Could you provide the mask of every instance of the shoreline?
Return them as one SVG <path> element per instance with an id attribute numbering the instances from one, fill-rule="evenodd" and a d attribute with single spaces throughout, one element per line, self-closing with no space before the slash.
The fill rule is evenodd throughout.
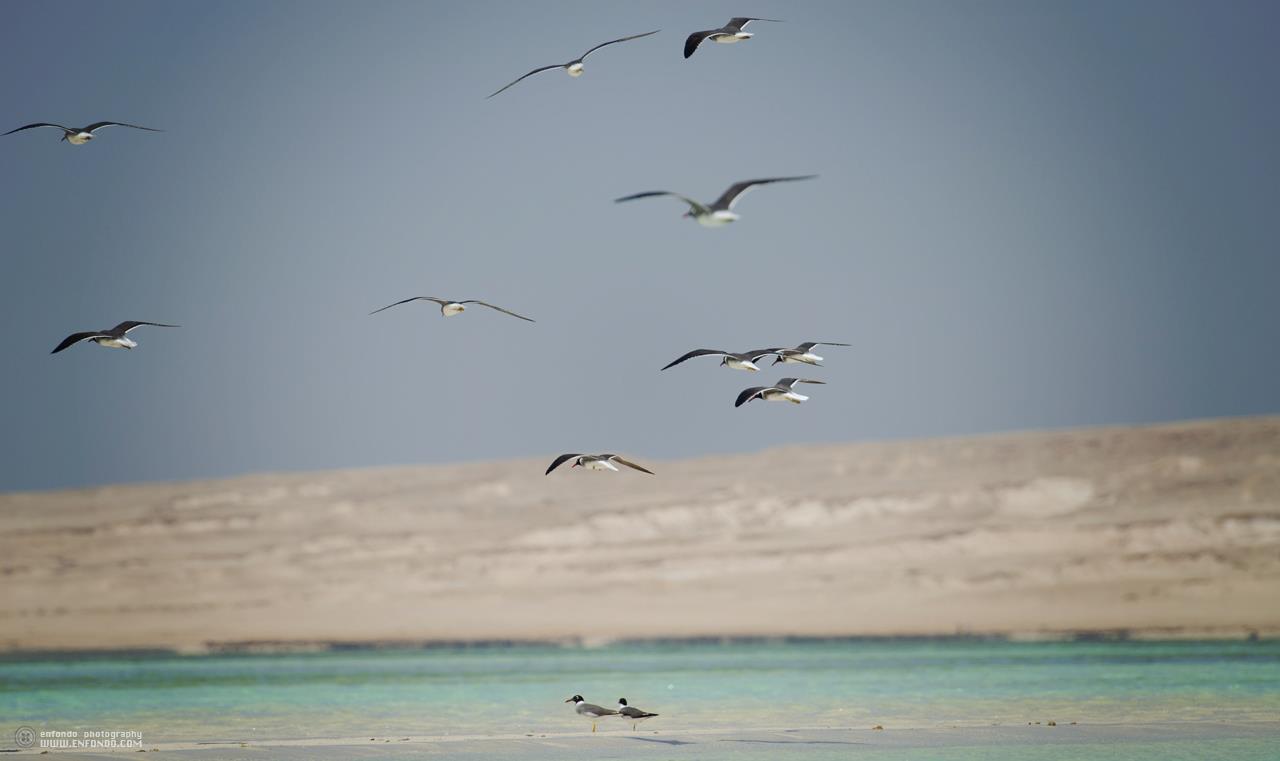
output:
<path id="1" fill-rule="evenodd" d="M 0 665 L 11 662 L 68 659 L 152 658 L 331 653 L 485 650 L 528 648 L 559 649 L 589 649 L 614 646 L 711 646 L 901 642 L 906 643 L 1000 642 L 1023 643 L 1058 642 L 1095 643 L 1124 642 L 1254 642 L 1280 639 L 1280 627 L 1229 626 L 1216 628 L 1082 629 L 1056 631 L 815 635 L 788 635 L 659 636 L 626 638 L 599 638 L 569 637 L 494 639 L 317 640 L 279 640 L 212 642 L 190 647 L 54 648 L 0 648 Z"/>

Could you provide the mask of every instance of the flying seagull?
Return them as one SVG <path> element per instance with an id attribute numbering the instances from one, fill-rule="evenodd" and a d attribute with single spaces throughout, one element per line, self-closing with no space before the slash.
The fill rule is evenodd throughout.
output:
<path id="1" fill-rule="evenodd" d="M 793 386 L 800 383 L 825 385 L 825 382 L 817 380 L 790 378 L 784 378 L 772 387 L 754 387 L 743 390 L 738 396 L 734 406 L 739 407 L 748 402 L 758 398 L 767 401 L 787 401 L 798 404 L 810 398 L 793 391 Z"/>
<path id="2" fill-rule="evenodd" d="M 633 732 L 636 728 L 638 723 L 649 718 L 656 717 L 660 714 L 647 712 L 630 706 L 625 698 L 619 698 L 617 711 L 621 718 L 633 721 Z"/>
<path id="3" fill-rule="evenodd" d="M 370 315 L 380 312 L 395 306 L 418 300 L 430 301 L 440 305 L 442 315 L 448 317 L 458 314 L 466 310 L 466 304 L 473 304 L 481 305 L 526 321 L 535 322 L 531 319 L 492 304 L 483 301 L 472 299 L 455 301 L 426 296 L 418 296 L 402 300 L 373 311 Z"/>
<path id="4" fill-rule="evenodd" d="M 653 472 L 635 463 L 629 461 L 616 454 L 605 453 L 596 455 L 573 453 L 566 453 L 557 457 L 546 470 L 544 475 L 548 475 L 559 466 L 570 460 L 575 461 L 571 467 L 580 467 L 597 470 L 619 471 L 614 463 L 620 464 L 639 471 L 652 475 Z"/>
<path id="5" fill-rule="evenodd" d="M 584 70 L 584 59 L 598 49 L 614 44 L 649 36 L 655 34 L 661 30 L 655 30 L 646 33 L 624 37 L 600 44 L 590 49 L 580 57 L 566 63 L 539 67 L 525 74 L 486 97 L 491 98 L 528 77 L 541 72 L 559 68 L 564 70 L 572 77 L 580 77 Z"/>
<path id="6" fill-rule="evenodd" d="M 720 365 L 739 370 L 756 371 L 760 369 L 755 362 L 766 356 L 790 350 L 778 348 L 768 348 L 739 353 L 708 349 L 699 349 L 688 352 L 660 369 L 665 370 L 693 358 L 704 356 L 721 356 Z"/>
<path id="7" fill-rule="evenodd" d="M 723 226 L 736 220 L 740 217 L 732 211 L 733 206 L 744 193 L 756 186 L 770 183 L 813 179 L 818 175 L 797 176 L 758 179 L 739 182 L 732 185 L 712 204 L 707 205 L 679 194 L 667 191 L 648 191 L 616 199 L 614 203 L 619 203 L 643 198 L 663 196 L 672 196 L 689 205 L 689 211 L 682 216 L 692 217 L 700 224 L 707 227 Z"/>
<path id="8" fill-rule="evenodd" d="M 138 343 L 127 337 L 128 333 L 141 326 L 177 327 L 181 326 L 141 321 L 125 321 L 112 328 L 104 330 L 73 333 L 65 338 L 51 353 L 56 354 L 77 343 L 90 339 L 102 347 L 132 349 Z"/>
<path id="9" fill-rule="evenodd" d="M 80 145 L 88 142 L 95 137 L 94 133 L 101 128 L 112 126 L 120 126 L 149 131 L 161 132 L 161 130 L 131 124 L 108 121 L 94 123 L 82 128 L 71 128 L 51 123 L 34 123 L 17 128 L 3 135 L 8 135 L 33 128 L 48 127 L 60 129 L 64 133 L 61 141 L 66 141 L 74 145 Z"/>
<path id="10" fill-rule="evenodd" d="M 805 342 L 798 345 L 793 349 L 781 349 L 774 352 L 778 355 L 772 364 L 785 363 L 794 363 L 821 366 L 822 357 L 813 353 L 812 349 L 816 346 L 850 346 L 850 344 L 833 342 Z"/>
<path id="11" fill-rule="evenodd" d="M 747 17 L 734 17 L 724 26 L 717 29 L 695 32 L 687 38 L 684 49 L 684 55 L 686 59 L 690 58 L 703 41 L 709 39 L 714 42 L 727 44 L 749 39 L 754 35 L 741 30 L 751 22 L 756 21 L 780 22 L 782 20 Z"/>
<path id="12" fill-rule="evenodd" d="M 596 705 L 584 702 L 584 698 L 580 695 L 575 695 L 570 698 L 565 700 L 566 703 L 571 702 L 575 703 L 575 712 L 580 715 L 589 719 L 592 721 L 592 732 L 596 732 L 596 724 L 599 718 L 609 716 L 618 715 L 619 712 Z"/>

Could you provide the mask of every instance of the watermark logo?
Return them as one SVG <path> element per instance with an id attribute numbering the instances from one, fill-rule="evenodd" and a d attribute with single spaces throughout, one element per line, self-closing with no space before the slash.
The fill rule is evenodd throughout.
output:
<path id="1" fill-rule="evenodd" d="M 32 727 L 26 726 L 22 726 L 17 729 L 14 736 L 16 747 L 25 749 L 34 747 L 37 736 L 36 732 Z"/>
<path id="2" fill-rule="evenodd" d="M 14 741 L 19 749 L 27 749 L 35 747 L 50 749 L 136 749 L 142 746 L 142 732 L 131 730 L 36 730 L 29 726 L 20 726 L 14 734 Z"/>

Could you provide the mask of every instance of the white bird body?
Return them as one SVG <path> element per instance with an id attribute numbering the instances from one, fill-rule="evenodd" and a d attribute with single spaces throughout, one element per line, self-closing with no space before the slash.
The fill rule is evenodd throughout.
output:
<path id="1" fill-rule="evenodd" d="M 565 67 L 566 72 L 572 77 L 578 77 L 582 75 L 584 71 L 584 64 L 580 61 L 576 61 Z"/>
<path id="2" fill-rule="evenodd" d="M 815 354 L 810 351 L 800 354 L 788 354 L 781 357 L 781 363 L 808 364 L 816 364 L 823 361 L 823 357 Z"/>
<path id="3" fill-rule="evenodd" d="M 607 460 L 594 459 L 592 460 L 586 460 L 582 463 L 581 467 L 594 470 L 603 471 L 607 470 L 610 471 L 618 472 L 618 468 L 611 462 Z"/>
<path id="4" fill-rule="evenodd" d="M 78 145 L 85 144 L 94 138 L 93 134 L 85 131 L 81 131 L 66 136 L 66 141 L 74 145 Z"/>
<path id="5" fill-rule="evenodd" d="M 789 390 L 784 391 L 780 389 L 768 389 L 760 394 L 760 398 L 766 401 L 786 401 L 797 404 L 801 403 L 809 399 L 809 397 Z"/>
<path id="6" fill-rule="evenodd" d="M 739 215 L 733 212 L 726 210 L 719 210 L 711 212 L 699 214 L 691 212 L 690 213 L 698 223 L 705 227 L 720 227 L 731 223 L 739 219 Z"/>
<path id="7" fill-rule="evenodd" d="M 742 31 L 732 34 L 726 34 L 716 35 L 712 38 L 713 42 L 723 44 L 730 44 L 749 39 L 753 36 L 753 33 Z"/>
<path id="8" fill-rule="evenodd" d="M 443 316 L 447 317 L 456 315 L 465 311 L 465 305 L 456 302 L 441 304 L 441 311 Z"/>
<path id="9" fill-rule="evenodd" d="M 92 339 L 99 345 L 107 348 L 128 349 L 134 348 L 139 344 L 126 336 L 118 337 L 105 337 Z"/>
<path id="10" fill-rule="evenodd" d="M 743 370 L 754 372 L 759 371 L 759 367 L 749 360 L 743 360 L 727 357 L 723 361 L 724 365 L 732 369 Z"/>

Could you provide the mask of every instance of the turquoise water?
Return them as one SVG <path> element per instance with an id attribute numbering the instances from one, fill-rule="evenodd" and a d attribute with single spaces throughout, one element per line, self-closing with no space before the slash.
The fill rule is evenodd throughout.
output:
<path id="1" fill-rule="evenodd" d="M 590 727 L 562 701 L 576 692 L 607 706 L 623 695 L 635 705 L 664 714 L 643 728 L 668 732 L 722 728 L 819 728 L 1019 726 L 1053 720 L 1059 725 L 1274 722 L 1280 718 L 1280 642 L 1150 642 L 844 641 L 753 644 L 650 644 L 584 648 L 530 647 L 333 652 L 312 654 L 0 661 L 0 735 L 21 724 L 41 729 L 128 729 L 141 731 L 148 742 L 578 732 Z M 970 758 L 962 748 L 927 757 Z"/>

